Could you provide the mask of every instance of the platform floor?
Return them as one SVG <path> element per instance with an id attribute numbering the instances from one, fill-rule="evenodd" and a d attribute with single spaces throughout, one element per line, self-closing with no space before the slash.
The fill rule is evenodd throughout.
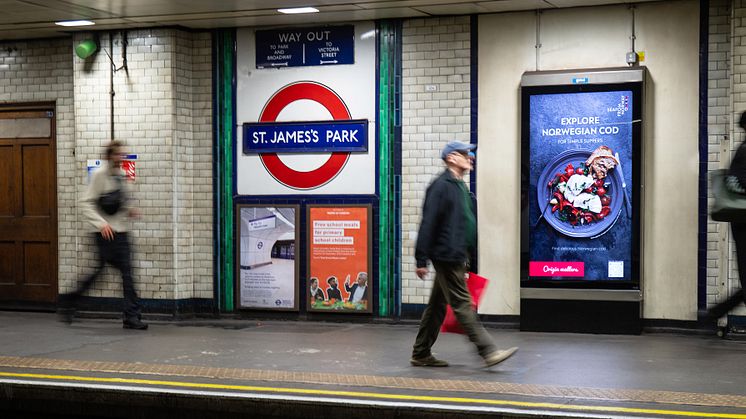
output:
<path id="1" fill-rule="evenodd" d="M 249 409 L 257 417 L 469 417 L 706 417 L 746 419 L 746 342 L 722 340 L 716 336 L 658 334 L 630 336 L 519 332 L 515 330 L 487 329 L 500 347 L 520 346 L 518 354 L 492 369 L 485 369 L 465 336 L 442 333 L 434 348 L 435 355 L 452 363 L 448 368 L 417 368 L 409 365 L 409 357 L 417 329 L 416 325 L 331 323 L 288 321 L 209 320 L 173 322 L 152 322 L 148 331 L 123 330 L 117 320 L 81 319 L 68 326 L 58 322 L 55 314 L 0 312 L 0 416 L 29 417 L 21 412 L 96 417 L 128 417 L 107 410 L 107 406 L 136 405 L 145 411 L 149 406 L 180 418 L 216 413 L 216 417 L 239 417 Z M 80 410 L 67 412 L 73 404 Z"/>

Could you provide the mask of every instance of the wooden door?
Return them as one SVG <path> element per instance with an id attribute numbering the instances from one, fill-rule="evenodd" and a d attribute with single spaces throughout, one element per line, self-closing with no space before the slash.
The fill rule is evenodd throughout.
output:
<path id="1" fill-rule="evenodd" d="M 49 303 L 55 301 L 58 293 L 57 274 L 57 218 L 55 128 L 54 105 L 0 106 L 0 300 L 27 303 Z"/>

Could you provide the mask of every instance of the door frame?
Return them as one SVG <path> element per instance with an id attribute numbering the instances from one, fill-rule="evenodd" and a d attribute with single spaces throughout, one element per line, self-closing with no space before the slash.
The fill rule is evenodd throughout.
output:
<path id="1" fill-rule="evenodd" d="M 50 258 L 51 265 L 49 274 L 53 276 L 50 285 L 54 291 L 54 298 L 48 301 L 32 301 L 14 300 L 0 301 L 0 308 L 13 309 L 54 310 L 59 296 L 59 204 L 57 192 L 58 186 L 57 147 L 57 133 L 56 129 L 57 115 L 55 101 L 42 101 L 38 102 L 21 102 L 0 104 L 0 112 L 24 112 L 31 111 L 52 112 L 50 136 L 50 165 L 53 176 L 49 192 L 49 202 L 54 205 L 50 215 L 52 228 L 49 234 L 50 249 L 52 254 Z"/>

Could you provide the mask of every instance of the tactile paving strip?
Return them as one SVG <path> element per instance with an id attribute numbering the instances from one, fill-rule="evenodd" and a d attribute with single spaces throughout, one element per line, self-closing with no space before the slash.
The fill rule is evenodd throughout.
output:
<path id="1" fill-rule="evenodd" d="M 734 395 L 645 390 L 555 386 L 482 381 L 458 380 L 447 380 L 367 375 L 353 375 L 248 369 L 218 368 L 183 365 L 170 365 L 116 362 L 87 361 L 0 356 L 0 367 L 78 371 L 101 373 L 133 374 L 224 379 L 347 386 L 357 386 L 432 391 L 464 392 L 517 395 L 535 397 L 549 397 L 608 401 L 647 402 L 675 405 L 691 405 L 738 408 L 746 408 L 746 396 Z"/>

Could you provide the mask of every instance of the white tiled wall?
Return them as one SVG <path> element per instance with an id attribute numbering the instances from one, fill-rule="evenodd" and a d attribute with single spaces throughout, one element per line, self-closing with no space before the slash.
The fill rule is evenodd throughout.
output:
<path id="1" fill-rule="evenodd" d="M 113 74 L 115 138 L 123 140 L 129 152 L 139 156 L 136 163 L 137 179 L 133 186 L 134 198 L 144 216 L 130 225 L 134 246 L 133 263 L 136 285 L 141 298 L 160 299 L 212 298 L 212 128 L 211 39 L 209 33 L 189 33 L 173 29 L 127 31 L 127 71 L 121 69 Z M 73 38 L 0 43 L 0 103 L 56 101 L 59 229 L 59 292 L 70 292 L 79 278 L 91 271 L 95 263 L 95 253 L 89 227 L 79 216 L 76 204 L 86 187 L 86 160 L 101 158 L 104 145 L 110 140 L 110 62 L 106 52 L 111 55 L 117 68 L 122 66 L 122 34 L 115 31 L 111 50 L 108 33 L 100 33 L 98 53 L 84 61 L 74 55 L 73 45 L 91 36 L 77 33 Z M 105 297 L 121 296 L 121 280 L 111 267 L 87 295 Z"/>
<path id="2" fill-rule="evenodd" d="M 429 297 L 433 274 L 424 282 L 415 276 L 414 246 L 421 215 L 421 208 L 427 186 L 445 167 L 439 152 L 447 142 L 453 140 L 470 142 L 470 18 L 466 16 L 408 20 L 403 23 L 402 103 L 402 303 L 407 304 L 425 304 Z"/>
<path id="3" fill-rule="evenodd" d="M 181 273 L 176 284 L 176 298 L 212 298 L 212 166 L 211 107 L 211 47 L 209 34 L 192 34 L 176 32 L 175 94 L 176 104 L 175 125 L 174 183 L 177 191 L 175 232 L 177 271 Z"/>
<path id="4" fill-rule="evenodd" d="M 56 111 L 57 155 L 57 166 L 59 279 L 61 283 L 71 281 L 78 276 L 75 261 L 77 253 L 76 245 L 77 229 L 75 203 L 76 191 L 75 184 L 72 180 L 76 172 L 74 152 L 74 138 L 75 128 L 73 98 L 73 50 L 69 39 L 49 39 L 43 40 L 8 42 L 0 43 L 0 103 L 9 104 L 28 102 L 55 102 Z"/>
<path id="5" fill-rule="evenodd" d="M 129 151 L 137 156 L 137 180 L 133 186 L 143 217 L 132 224 L 135 275 L 141 298 L 159 299 L 212 298 L 212 223 L 211 54 L 209 33 L 189 33 L 168 29 L 129 31 L 127 53 L 128 71 L 120 70 L 114 74 L 115 137 L 126 142 Z M 87 159 L 97 158 L 109 137 L 109 65 L 106 55 L 100 53 L 92 64 L 75 59 L 75 86 L 76 126 L 81 128 L 78 138 L 78 161 L 83 168 Z M 119 295 L 120 283 L 110 270 L 108 276 L 91 292 L 105 296 Z M 83 271 L 93 266 L 89 235 L 81 235 Z M 122 65 L 122 37 L 115 33 L 112 56 L 118 68 Z M 108 49 L 108 36 L 101 37 L 101 46 Z M 78 186 L 82 193 L 84 177 L 78 177 Z"/>
<path id="6" fill-rule="evenodd" d="M 739 117 L 746 109 L 746 80 L 743 75 L 746 69 L 746 38 L 742 29 L 746 26 L 746 1 L 712 0 L 709 5 L 708 118 L 708 157 L 709 171 L 728 167 L 735 151 L 744 139 L 744 132 L 738 125 Z M 707 302 L 710 306 L 736 292 L 740 286 L 734 243 L 731 236 L 728 224 L 709 221 L 707 229 Z M 733 313 L 744 315 L 746 311 L 741 307 Z"/>

